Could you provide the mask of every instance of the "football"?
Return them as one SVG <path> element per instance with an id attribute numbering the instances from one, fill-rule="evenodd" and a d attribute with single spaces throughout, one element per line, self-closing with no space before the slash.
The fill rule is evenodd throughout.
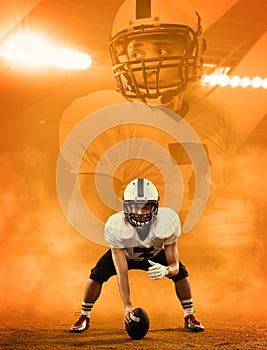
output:
<path id="1" fill-rule="evenodd" d="M 148 315 L 145 310 L 139 307 L 134 309 L 134 315 L 130 315 L 131 319 L 131 323 L 125 324 L 125 328 L 128 334 L 132 339 L 139 340 L 143 338 L 147 333 L 149 329 L 149 319 Z"/>

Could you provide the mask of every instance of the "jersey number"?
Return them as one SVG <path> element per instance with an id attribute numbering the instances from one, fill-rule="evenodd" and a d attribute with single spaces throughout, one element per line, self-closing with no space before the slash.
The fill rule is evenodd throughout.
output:
<path id="1" fill-rule="evenodd" d="M 155 249 L 153 245 L 152 247 L 148 248 L 134 247 L 134 252 L 135 254 L 139 254 L 138 258 L 149 259 L 152 257 L 153 257 L 153 252 Z"/>

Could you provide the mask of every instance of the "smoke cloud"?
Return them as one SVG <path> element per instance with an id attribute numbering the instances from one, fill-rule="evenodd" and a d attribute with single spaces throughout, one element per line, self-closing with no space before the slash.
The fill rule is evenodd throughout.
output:
<path id="1" fill-rule="evenodd" d="M 84 287 L 91 268 L 106 249 L 88 241 L 77 233 L 68 225 L 59 205 L 55 187 L 55 173 L 53 167 L 44 166 L 49 163 L 48 154 L 31 148 L 26 148 L 17 153 L 6 152 L 1 154 L 1 178 L 0 251 L 1 267 L 0 274 L 1 284 L 0 295 L 3 320 L 7 313 L 14 312 L 18 315 L 31 311 L 31 315 L 62 313 L 70 315 L 80 310 Z M 266 221 L 266 187 L 264 179 L 264 165 L 267 159 L 265 146 L 260 148 L 250 147 L 238 157 L 235 170 L 240 180 L 243 195 L 236 200 L 236 191 L 228 191 L 227 208 L 207 213 L 192 232 L 182 235 L 178 245 L 181 259 L 188 268 L 192 283 L 193 295 L 196 307 L 199 311 L 212 310 L 238 310 L 253 314 L 255 307 L 255 301 L 263 300 L 266 293 L 266 237 L 265 233 Z M 176 298 L 171 280 L 151 282 L 143 271 L 130 271 L 130 281 L 133 301 L 136 306 L 140 305 L 150 312 L 182 312 Z M 102 296 L 95 307 L 95 313 L 101 315 L 105 312 L 122 314 L 122 303 L 119 296 L 116 278 L 114 277 L 104 286 Z"/>

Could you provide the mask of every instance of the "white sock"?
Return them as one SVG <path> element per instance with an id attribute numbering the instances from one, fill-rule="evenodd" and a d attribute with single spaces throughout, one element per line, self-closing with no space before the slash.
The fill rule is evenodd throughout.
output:
<path id="1" fill-rule="evenodd" d="M 184 317 L 188 316 L 189 315 L 193 314 L 193 302 L 192 297 L 191 299 L 187 299 L 183 300 L 180 301 L 184 311 Z"/>
<path id="2" fill-rule="evenodd" d="M 94 303 L 87 303 L 83 301 L 82 303 L 82 307 L 81 311 L 82 315 L 84 315 L 90 317 L 90 313 L 93 307 Z"/>

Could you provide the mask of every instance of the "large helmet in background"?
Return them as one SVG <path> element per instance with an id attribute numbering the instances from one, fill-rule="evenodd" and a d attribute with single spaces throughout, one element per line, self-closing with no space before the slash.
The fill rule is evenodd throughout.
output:
<path id="1" fill-rule="evenodd" d="M 200 79 L 202 74 L 202 56 L 206 46 L 205 40 L 201 38 L 201 34 L 202 30 L 200 17 L 186 0 L 125 0 L 119 9 L 113 23 L 112 33 L 109 45 L 114 75 L 116 79 L 118 90 L 126 97 L 131 99 L 138 98 L 144 100 L 161 98 L 163 104 L 186 89 L 187 85 Z M 147 57 L 140 59 L 130 60 L 127 51 L 128 44 L 137 38 L 148 38 L 156 35 L 167 36 L 174 36 L 184 43 L 183 53 L 177 56 L 164 56 L 156 59 Z M 168 86 L 161 87 L 160 81 L 163 72 L 170 69 L 175 70 L 176 81 L 174 85 L 171 81 Z M 152 70 L 155 70 L 156 81 L 152 89 L 147 83 L 147 73 Z M 139 85 L 136 76 L 138 72 L 142 72 L 144 83 Z"/>
<path id="2" fill-rule="evenodd" d="M 124 211 L 125 219 L 132 225 L 136 227 L 143 227 L 148 224 L 152 222 L 156 218 L 158 211 L 158 205 L 159 197 L 158 192 L 154 184 L 150 181 L 144 178 L 137 178 L 129 183 L 125 189 L 123 197 L 124 205 Z M 142 211 L 142 213 L 138 213 L 138 210 Z"/>

